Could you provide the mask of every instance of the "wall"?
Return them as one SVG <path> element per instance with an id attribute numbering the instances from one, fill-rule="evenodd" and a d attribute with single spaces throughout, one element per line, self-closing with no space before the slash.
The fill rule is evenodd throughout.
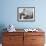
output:
<path id="1" fill-rule="evenodd" d="M 1 11 L 0 16 L 0 25 L 3 25 L 3 27 L 6 26 L 10 25 L 8 24 L 12 24 L 17 28 L 23 28 L 21 29 L 26 28 L 30 28 L 28 27 L 32 28 L 36 28 L 39 27 L 46 28 L 46 20 L 45 22 L 46 18 L 46 7 L 45 3 L 46 5 L 46 0 L 0 0 L 0 13 Z M 17 7 L 25 7 L 23 6 L 30 7 L 35 7 L 35 22 L 18 22 L 17 19 Z"/>
<path id="2" fill-rule="evenodd" d="M 35 28 L 39 27 L 43 29 L 44 29 L 45 33 L 46 31 L 46 0 L 0 0 L 0 32 L 1 30 L 0 34 L 2 31 L 2 29 L 6 27 L 10 24 L 12 24 L 17 28 L 23 29 L 24 28 Z M 17 7 L 25 7 L 23 6 L 30 7 L 35 7 L 35 22 L 18 22 L 17 19 Z"/>

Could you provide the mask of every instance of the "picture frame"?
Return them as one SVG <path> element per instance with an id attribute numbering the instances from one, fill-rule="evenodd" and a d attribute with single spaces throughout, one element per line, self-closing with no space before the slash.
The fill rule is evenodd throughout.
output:
<path id="1" fill-rule="evenodd" d="M 35 21 L 35 7 L 18 7 L 17 10 L 17 21 L 22 22 L 30 22 Z"/>

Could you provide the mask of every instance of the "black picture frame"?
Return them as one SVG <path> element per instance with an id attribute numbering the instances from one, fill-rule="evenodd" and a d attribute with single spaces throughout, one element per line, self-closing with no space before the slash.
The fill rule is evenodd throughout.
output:
<path id="1" fill-rule="evenodd" d="M 34 23 L 35 19 L 35 7 L 18 7 L 17 10 L 17 21 L 22 22 L 32 22 L 33 21 Z"/>

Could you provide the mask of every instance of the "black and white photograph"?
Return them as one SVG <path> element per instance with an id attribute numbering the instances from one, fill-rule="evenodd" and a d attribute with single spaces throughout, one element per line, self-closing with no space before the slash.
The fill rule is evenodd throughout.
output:
<path id="1" fill-rule="evenodd" d="M 17 20 L 20 21 L 27 22 L 30 21 L 28 22 L 35 21 L 35 7 L 18 7 L 17 10 Z"/>

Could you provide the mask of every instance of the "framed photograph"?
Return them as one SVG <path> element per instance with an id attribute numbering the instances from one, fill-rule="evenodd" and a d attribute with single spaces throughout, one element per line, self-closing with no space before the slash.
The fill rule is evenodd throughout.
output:
<path id="1" fill-rule="evenodd" d="M 17 10 L 17 20 L 21 22 L 28 22 L 35 21 L 35 7 L 18 7 Z"/>

